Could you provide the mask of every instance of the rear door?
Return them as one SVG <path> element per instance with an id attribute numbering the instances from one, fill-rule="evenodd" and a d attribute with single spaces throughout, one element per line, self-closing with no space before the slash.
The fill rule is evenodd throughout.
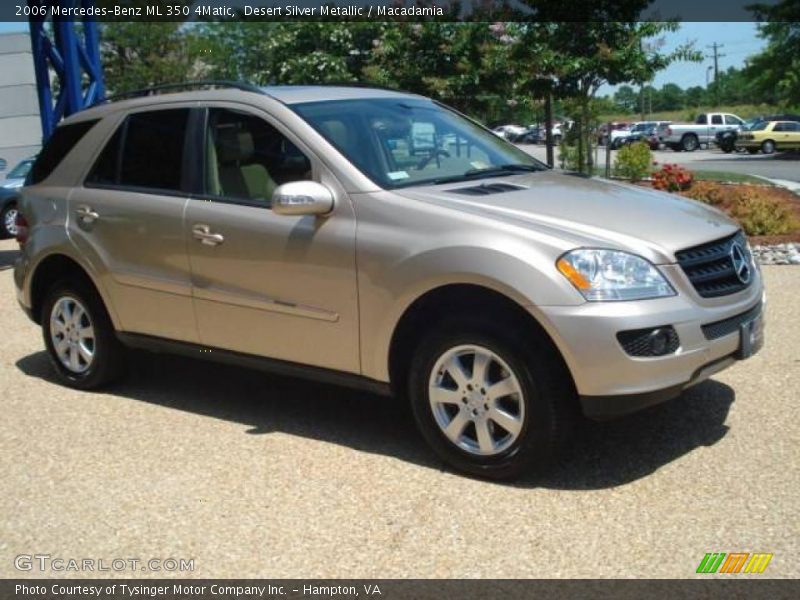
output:
<path id="1" fill-rule="evenodd" d="M 189 266 L 183 228 L 184 211 L 187 201 L 184 152 L 191 112 L 191 108 L 179 105 L 157 110 L 143 110 L 121 116 L 86 177 L 83 187 L 75 189 L 70 198 L 69 231 L 71 238 L 93 265 L 109 295 L 123 330 L 183 341 L 196 341 L 197 335 L 192 306 Z"/>
<path id="2" fill-rule="evenodd" d="M 800 147 L 800 123 L 790 122 L 779 122 L 774 125 L 773 130 L 773 135 L 777 148 L 781 150 L 787 150 Z"/>

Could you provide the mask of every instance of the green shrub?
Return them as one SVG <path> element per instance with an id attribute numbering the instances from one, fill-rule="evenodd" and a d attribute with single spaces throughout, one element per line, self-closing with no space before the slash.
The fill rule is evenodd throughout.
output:
<path id="1" fill-rule="evenodd" d="M 619 177 L 623 177 L 632 181 L 639 181 L 648 175 L 652 160 L 652 154 L 648 145 L 644 142 L 637 142 L 622 147 L 618 152 L 615 160 L 614 169 L 614 174 Z"/>
<path id="2" fill-rule="evenodd" d="M 559 147 L 559 157 L 560 167 L 565 170 L 572 171 L 579 171 L 579 163 L 578 146 L 572 146 L 562 142 L 562 143 Z"/>
<path id="3" fill-rule="evenodd" d="M 778 201 L 767 198 L 760 197 L 756 194 L 747 194 L 739 198 L 732 210 L 733 215 L 741 224 L 747 235 L 779 235 L 791 232 L 795 225 L 790 209 Z"/>

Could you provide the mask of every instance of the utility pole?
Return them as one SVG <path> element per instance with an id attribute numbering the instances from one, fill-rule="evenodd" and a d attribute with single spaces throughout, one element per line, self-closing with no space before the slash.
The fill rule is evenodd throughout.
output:
<path id="1" fill-rule="evenodd" d="M 707 58 L 713 58 L 714 62 L 714 102 L 716 108 L 719 104 L 718 71 L 719 70 L 718 63 L 718 59 L 727 55 L 724 54 L 720 54 L 719 51 L 725 45 L 714 42 L 712 46 L 706 46 L 714 51 L 712 55 L 707 55 Z"/>

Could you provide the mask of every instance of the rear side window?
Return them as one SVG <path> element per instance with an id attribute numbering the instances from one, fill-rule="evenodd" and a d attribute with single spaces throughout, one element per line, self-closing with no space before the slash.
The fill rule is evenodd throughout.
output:
<path id="1" fill-rule="evenodd" d="M 181 191 L 184 143 L 190 109 L 169 109 L 158 111 L 138 113 L 129 116 L 118 129 L 106 145 L 87 179 L 87 183 L 92 184 L 171 191 Z"/>
<path id="2" fill-rule="evenodd" d="M 720 125 L 723 124 L 723 120 L 721 115 L 713 115 L 712 118 L 712 124 L 716 125 Z"/>
<path id="3" fill-rule="evenodd" d="M 91 120 L 77 123 L 58 126 L 42 149 L 29 173 L 27 183 L 29 185 L 38 183 L 47 178 L 73 148 L 99 120 Z"/>

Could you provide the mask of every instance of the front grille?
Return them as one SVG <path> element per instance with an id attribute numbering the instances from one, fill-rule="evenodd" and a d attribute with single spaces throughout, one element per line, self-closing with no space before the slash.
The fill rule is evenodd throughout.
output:
<path id="1" fill-rule="evenodd" d="M 750 283 L 743 283 L 736 274 L 731 256 L 731 248 L 734 243 L 738 243 L 744 252 L 746 257 L 751 278 L 754 270 L 752 259 L 747 249 L 746 238 L 741 231 L 725 238 L 684 250 L 676 253 L 677 261 L 700 296 L 706 298 L 729 295 L 745 289 Z"/>
<path id="2" fill-rule="evenodd" d="M 647 357 L 662 356 L 674 353 L 680 347 L 680 341 L 676 331 L 672 326 L 664 326 L 664 327 L 630 330 L 617 333 L 617 338 L 620 343 L 627 354 L 631 356 L 642 357 Z M 655 353 L 651 339 L 651 335 L 656 331 L 662 332 L 666 337 L 667 341 L 663 349 L 660 353 Z"/>
<path id="3" fill-rule="evenodd" d="M 488 195 L 526 189 L 525 187 L 504 183 L 492 183 L 490 184 L 483 184 L 475 186 L 465 187 L 447 190 L 453 193 L 475 196 Z"/>
<path id="4" fill-rule="evenodd" d="M 745 312 L 726 319 L 704 325 L 701 327 L 704 335 L 707 340 L 714 340 L 738 331 L 741 325 L 757 317 L 762 312 L 762 305 L 759 301 L 757 305 Z"/>

